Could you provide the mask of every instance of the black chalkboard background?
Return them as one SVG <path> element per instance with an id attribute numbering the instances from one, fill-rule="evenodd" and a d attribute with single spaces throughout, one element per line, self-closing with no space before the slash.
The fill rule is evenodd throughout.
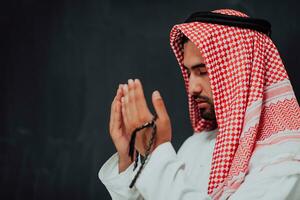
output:
<path id="1" fill-rule="evenodd" d="M 0 61 L 1 70 L 0 77 L 1 98 L 0 139 L 0 200 L 39 199 L 45 200 L 62 199 L 111 199 L 104 186 L 98 179 L 97 174 L 100 167 L 115 151 L 108 132 L 108 124 L 110 105 L 119 83 L 124 83 L 130 78 L 141 78 L 149 104 L 152 91 L 156 89 L 160 90 L 166 102 L 173 124 L 173 144 L 177 150 L 182 143 L 192 132 L 188 116 L 186 93 L 178 65 L 169 45 L 169 32 L 174 24 L 182 22 L 191 12 L 202 10 L 209 10 L 228 7 L 247 12 L 251 16 L 268 19 L 273 25 L 272 37 L 281 54 L 298 98 L 300 93 L 299 76 L 300 59 L 299 52 L 300 42 L 299 3 L 289 0 L 281 1 L 219 0 L 151 1 L 67 0 L 18 0 L 1 3 L 1 45 L 2 57 Z"/>

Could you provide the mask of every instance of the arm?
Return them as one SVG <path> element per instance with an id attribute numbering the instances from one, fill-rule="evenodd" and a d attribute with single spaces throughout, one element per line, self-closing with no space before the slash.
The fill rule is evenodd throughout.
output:
<path id="1" fill-rule="evenodd" d="M 118 165 L 119 161 L 119 157 L 118 153 L 116 153 L 108 159 L 104 164 L 99 171 L 98 176 L 99 178 L 105 186 L 110 194 L 113 200 L 143 200 L 141 194 L 137 191 L 135 187 L 131 189 L 130 190 L 129 185 L 132 179 L 135 172 L 133 172 L 133 167 L 134 163 L 133 163 L 126 169 L 120 173 L 119 174 L 119 169 Z"/>
<path id="2" fill-rule="evenodd" d="M 131 78 L 126 85 L 119 85 L 117 93 L 112 103 L 110 121 L 110 134 L 118 153 L 118 159 L 115 157 L 105 164 L 99 173 L 99 177 L 108 189 L 113 199 L 122 199 L 126 198 L 133 199 L 139 194 L 135 192 L 134 195 L 129 188 L 130 183 L 133 178 L 132 173 L 129 173 L 130 169 L 123 171 L 125 169 L 130 165 L 127 161 L 131 159 L 128 155 L 130 137 L 133 131 L 138 125 L 143 124 L 153 118 L 153 116 L 147 107 L 141 83 L 137 78 L 134 82 Z M 156 120 L 157 126 L 157 133 L 152 150 L 161 143 L 171 140 L 171 125 L 162 100 L 158 92 L 154 92 L 152 97 L 153 103 L 159 119 Z M 135 147 L 143 156 L 145 153 L 145 144 L 148 137 L 147 131 L 143 134 L 138 134 L 136 137 Z M 116 171 L 125 172 L 116 175 Z M 115 175 L 111 176 L 106 177 L 106 175 Z M 122 163 L 126 163 L 123 166 Z"/>
<path id="3" fill-rule="evenodd" d="M 155 122 L 157 128 L 154 145 L 151 151 L 151 155 L 147 160 L 144 167 L 135 184 L 135 186 L 145 199 L 154 200 L 164 200 L 168 199 L 177 200 L 189 200 L 193 199 L 198 200 L 209 199 L 205 192 L 199 191 L 199 189 L 196 185 L 192 185 L 186 175 L 185 163 L 178 159 L 174 149 L 171 144 L 172 131 L 171 130 L 171 123 L 163 100 L 158 91 L 152 92 L 152 100 L 153 106 L 158 117 Z M 122 106 L 122 114 L 124 118 L 124 122 L 127 132 L 130 133 L 137 127 L 146 122 L 150 121 L 153 117 L 147 106 L 141 83 L 138 79 L 130 80 L 124 85 L 123 90 L 124 97 L 121 98 Z M 144 156 L 144 148 L 138 148 L 137 149 Z M 146 142 L 147 145 L 150 142 Z"/>
<path id="4" fill-rule="evenodd" d="M 145 199 L 166 200 L 164 199 L 181 200 L 189 200 L 193 199 L 198 200 L 206 200 L 210 199 L 210 198 L 205 191 L 201 191 L 197 185 L 192 185 L 186 175 L 185 163 L 179 160 L 173 147 L 170 141 L 165 143 L 161 144 L 152 152 L 151 156 L 147 162 L 137 181 L 135 186 Z"/>
<path id="5" fill-rule="evenodd" d="M 113 200 L 123 200 L 129 199 L 133 200 L 142 199 L 137 191 L 129 189 L 129 181 L 131 180 L 133 164 L 132 166 L 131 158 L 128 156 L 129 144 L 129 140 L 130 136 L 126 133 L 121 112 L 121 98 L 123 94 L 121 89 L 122 85 L 119 85 L 119 87 L 112 103 L 111 108 L 110 120 L 109 125 L 110 135 L 115 146 L 117 151 L 101 168 L 98 175 L 100 180 L 101 180 L 108 190 Z"/>
<path id="6" fill-rule="evenodd" d="M 292 150 L 290 149 L 296 146 L 300 146 L 300 143 L 293 143 L 286 142 L 285 144 L 275 145 L 271 147 L 260 150 L 259 154 L 264 154 L 262 155 L 258 155 L 253 159 L 252 165 L 254 166 L 246 176 L 244 181 L 238 189 L 229 199 L 232 200 L 250 199 L 263 200 L 269 199 L 276 200 L 295 200 L 300 199 L 300 155 L 297 150 Z M 158 146 L 153 152 L 144 169 L 136 183 L 136 187 L 145 199 L 168 199 L 177 200 L 196 199 L 201 200 L 210 198 L 206 193 L 206 191 L 202 191 L 195 185 L 189 184 L 189 181 L 185 174 L 185 166 L 184 162 L 178 160 L 176 153 L 173 148 L 171 143 L 167 142 Z M 285 148 L 285 152 L 281 151 Z"/>

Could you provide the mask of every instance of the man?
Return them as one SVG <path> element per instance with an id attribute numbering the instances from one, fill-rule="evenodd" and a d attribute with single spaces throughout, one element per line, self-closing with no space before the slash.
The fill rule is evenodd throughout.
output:
<path id="1" fill-rule="evenodd" d="M 156 121 L 157 131 L 151 153 L 140 173 L 136 176 L 137 171 L 133 171 L 134 164 L 128 154 L 130 137 L 133 130 L 153 118 L 146 104 L 141 83 L 138 79 L 128 81 L 128 84 L 120 85 L 112 105 L 110 125 L 110 133 L 117 151 L 102 167 L 99 172 L 99 177 L 110 193 L 112 199 L 170 199 L 174 200 L 233 199 L 300 199 L 300 109 L 277 49 L 269 37 L 270 30 L 264 27 L 263 22 L 258 20 L 251 21 L 247 15 L 234 10 L 223 9 L 195 16 L 193 20 L 174 26 L 170 34 L 171 46 L 180 65 L 188 94 L 190 116 L 194 132 L 192 136 L 187 139 L 176 153 L 171 143 L 172 134 L 170 120 L 159 92 L 155 91 L 152 96 L 152 102 L 158 117 Z M 145 150 L 150 137 L 151 130 L 145 129 L 137 135 L 135 147 L 141 155 L 145 155 Z M 137 179 L 133 188 L 128 187 L 135 176 Z M 217 21 L 202 21 L 213 16 Z M 230 23 L 224 26 L 224 21 Z"/>

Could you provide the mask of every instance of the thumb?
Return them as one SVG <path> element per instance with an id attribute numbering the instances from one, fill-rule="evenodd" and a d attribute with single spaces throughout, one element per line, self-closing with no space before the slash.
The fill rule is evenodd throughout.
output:
<path id="1" fill-rule="evenodd" d="M 163 119 L 168 119 L 169 117 L 163 100 L 159 92 L 157 90 L 152 93 L 152 102 L 155 110 L 158 116 L 158 118 Z"/>

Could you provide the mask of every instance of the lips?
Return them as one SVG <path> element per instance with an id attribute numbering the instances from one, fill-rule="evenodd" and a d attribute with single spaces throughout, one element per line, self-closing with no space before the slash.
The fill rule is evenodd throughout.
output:
<path id="1" fill-rule="evenodd" d="M 195 101 L 198 103 L 202 103 L 207 102 L 207 101 L 199 98 L 195 98 Z"/>
<path id="2" fill-rule="evenodd" d="M 205 101 L 201 100 L 203 101 L 200 100 L 195 102 L 199 103 L 197 104 L 202 103 L 206 103 L 208 101 Z"/>
<path id="3" fill-rule="evenodd" d="M 201 95 L 196 95 L 195 94 L 194 99 L 196 103 L 196 107 L 197 105 L 198 109 L 205 109 L 209 107 L 209 102 L 208 104 L 209 100 L 208 97 Z"/>
<path id="4" fill-rule="evenodd" d="M 200 109 L 207 108 L 208 104 L 207 102 L 200 102 L 202 103 L 197 103 L 197 107 Z"/>
<path id="5" fill-rule="evenodd" d="M 207 99 L 199 98 L 194 98 L 195 101 L 198 108 L 201 109 L 207 108 L 208 104 L 208 103 Z"/>

